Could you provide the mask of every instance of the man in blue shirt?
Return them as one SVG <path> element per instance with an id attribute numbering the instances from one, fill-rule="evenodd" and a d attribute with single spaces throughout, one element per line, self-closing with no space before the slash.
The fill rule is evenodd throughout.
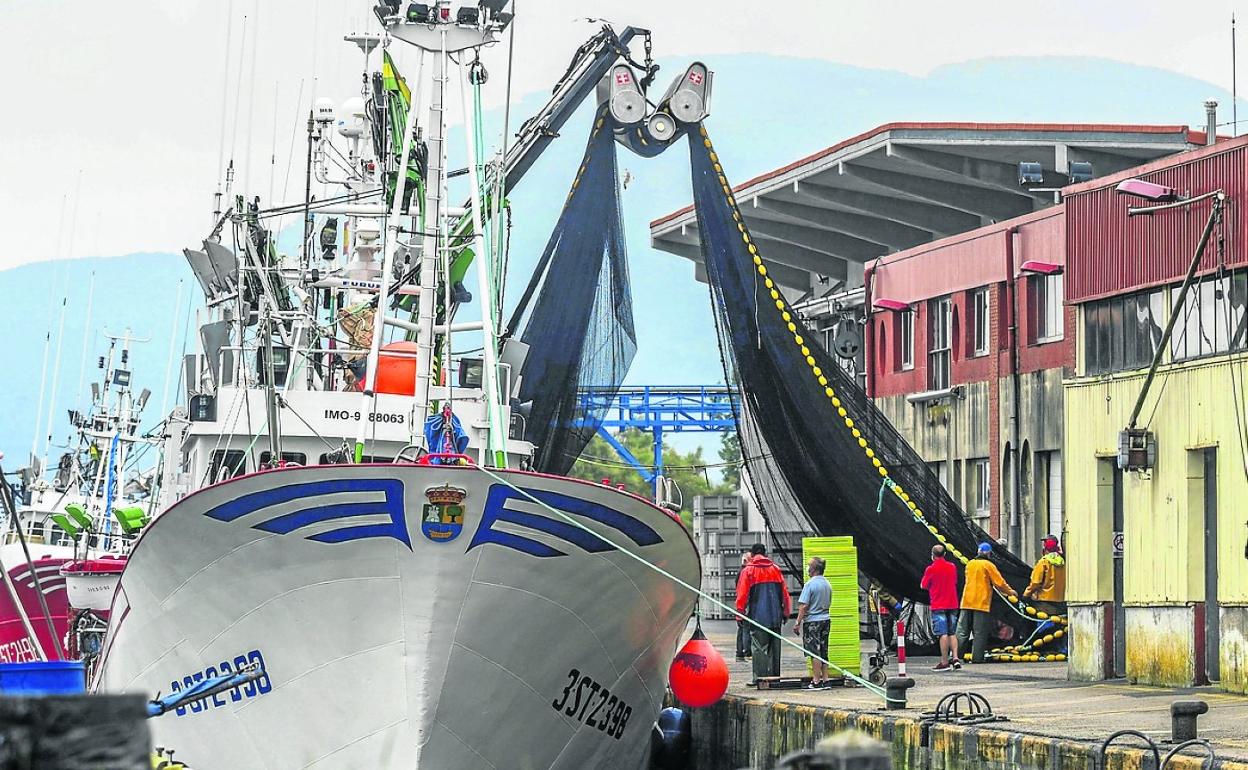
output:
<path id="1" fill-rule="evenodd" d="M 825 561 L 818 557 L 812 557 L 807 568 L 810 577 L 802 589 L 798 602 L 798 611 L 793 632 L 803 637 L 803 646 L 811 659 L 812 669 L 812 681 L 807 689 L 819 689 L 829 686 L 827 659 L 830 628 L 830 604 L 832 596 L 831 586 L 824 576 Z"/>

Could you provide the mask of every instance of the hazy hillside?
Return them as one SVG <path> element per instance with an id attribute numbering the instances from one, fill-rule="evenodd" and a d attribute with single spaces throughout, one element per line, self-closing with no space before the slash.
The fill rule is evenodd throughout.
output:
<path id="1" fill-rule="evenodd" d="M 884 122 L 902 120 L 1175 123 L 1201 124 L 1203 99 L 1213 96 L 1229 106 L 1229 96 L 1212 85 L 1171 73 L 1095 59 L 993 59 L 940 68 L 924 78 L 808 60 L 738 55 L 715 57 L 707 62 L 717 72 L 709 127 L 730 178 L 741 181 Z M 51 321 L 54 347 L 60 284 L 68 266 L 68 298 L 53 442 L 66 440 L 65 410 L 77 404 L 88 286 L 92 271 L 97 275 L 87 379 L 94 377 L 94 359 L 102 350 L 102 331 L 119 334 L 127 327 L 153 341 L 135 346 L 136 383 L 154 391 L 150 417 L 159 409 L 178 281 L 185 281 L 183 313 L 193 285 L 181 255 L 140 254 L 31 265 L 0 272 L 0 328 L 8 330 L 9 365 L 0 370 L 0 447 L 10 471 L 23 463 L 35 430 L 44 339 Z M 683 145 L 650 162 L 622 153 L 619 165 L 634 177 L 624 194 L 640 349 L 630 379 L 638 384 L 708 383 L 722 379 L 704 286 L 694 282 L 691 263 L 648 248 L 648 222 L 690 201 L 687 153 Z M 589 115 L 584 109 L 512 196 L 516 226 L 512 240 L 513 283 L 521 283 L 543 248 L 584 147 Z M 531 95 L 513 115 L 530 115 L 542 99 Z M 660 82 L 673 75 L 681 63 L 666 60 Z M 186 233 L 187 245 L 197 242 L 204 233 Z M 463 142 L 452 137 L 451 150 L 460 152 Z"/>

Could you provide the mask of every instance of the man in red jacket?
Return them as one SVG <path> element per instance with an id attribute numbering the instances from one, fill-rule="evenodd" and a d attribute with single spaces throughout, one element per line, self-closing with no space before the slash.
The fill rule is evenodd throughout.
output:
<path id="1" fill-rule="evenodd" d="M 766 547 L 761 543 L 756 543 L 750 548 L 751 559 L 741 570 L 737 585 L 736 610 L 770 631 L 769 633 L 751 623 L 751 641 L 754 682 L 761 677 L 780 676 L 780 642 L 779 635 L 791 611 L 791 598 L 783 575 L 776 565 L 766 556 Z"/>
<path id="2" fill-rule="evenodd" d="M 958 576 L 956 566 L 945 558 L 945 548 L 941 545 L 934 545 L 931 550 L 931 562 L 921 580 L 920 587 L 928 591 L 932 618 L 933 633 L 938 637 L 942 660 L 933 669 L 940 671 L 961 668 L 956 635 L 959 607 L 957 587 Z"/>

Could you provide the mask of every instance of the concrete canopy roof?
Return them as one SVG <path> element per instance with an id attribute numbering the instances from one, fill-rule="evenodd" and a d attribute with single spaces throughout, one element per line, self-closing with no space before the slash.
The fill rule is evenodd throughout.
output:
<path id="1" fill-rule="evenodd" d="M 861 285 L 864 264 L 877 257 L 1051 206 L 1059 197 L 1053 190 L 1068 185 L 1071 162 L 1091 162 L 1094 176 L 1112 174 L 1204 143 L 1205 134 L 1180 126 L 1054 124 L 889 123 L 733 187 L 737 203 L 777 282 L 796 293 L 819 296 L 842 287 Z M 691 205 L 651 222 L 652 246 L 700 263 L 698 224 Z M 1028 188 L 1019 184 L 1019 162 L 1039 162 L 1043 168 L 1043 182 Z M 704 281 L 703 265 L 697 264 L 696 276 Z"/>

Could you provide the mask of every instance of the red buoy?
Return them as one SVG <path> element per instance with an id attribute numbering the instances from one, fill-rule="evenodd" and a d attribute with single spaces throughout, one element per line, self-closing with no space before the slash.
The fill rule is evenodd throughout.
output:
<path id="1" fill-rule="evenodd" d="M 679 700 L 687 706 L 697 708 L 710 706 L 719 701 L 727 690 L 729 678 L 727 664 L 716 648 L 705 637 L 699 624 L 692 636 L 676 655 L 669 669 L 669 679 L 672 691 Z"/>
<path id="2" fill-rule="evenodd" d="M 417 366 L 416 358 L 417 346 L 415 342 L 399 341 L 382 346 L 377 365 L 376 392 L 403 395 L 413 395 L 415 391 L 415 383 Z"/>

